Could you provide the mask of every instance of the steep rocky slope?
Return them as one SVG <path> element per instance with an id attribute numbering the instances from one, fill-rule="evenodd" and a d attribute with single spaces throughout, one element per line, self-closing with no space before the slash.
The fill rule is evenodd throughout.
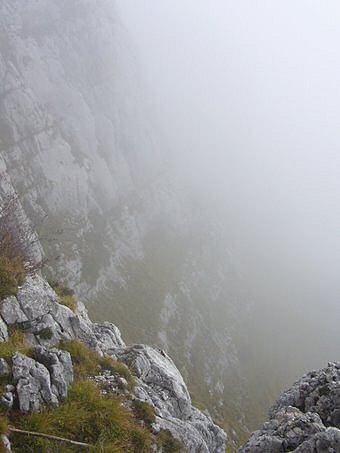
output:
<path id="1" fill-rule="evenodd" d="M 269 411 L 269 419 L 258 431 L 254 432 L 249 440 L 243 447 L 239 449 L 239 453 L 278 453 L 282 452 L 317 453 L 335 453 L 340 451 L 340 363 L 329 363 L 327 367 L 320 370 L 307 373 L 288 390 L 282 394 Z"/>
<path id="2" fill-rule="evenodd" d="M 167 157 L 167 150 L 157 132 L 138 75 L 138 69 L 128 37 L 120 21 L 113 0 L 75 0 L 3 0 L 0 4 L 0 153 L 7 167 L 7 171 L 31 221 L 37 228 L 49 263 L 50 275 L 75 289 L 95 319 L 111 320 L 117 323 L 131 342 L 141 341 L 159 345 L 173 355 L 198 400 L 221 416 L 232 413 L 236 425 L 243 426 L 243 404 L 246 388 L 235 338 L 240 321 L 239 310 L 245 312 L 249 304 L 226 244 L 222 242 L 221 225 L 209 214 L 203 225 L 200 218 L 205 206 L 194 205 L 183 193 Z"/>
<path id="3" fill-rule="evenodd" d="M 156 414 L 152 424 L 152 429 L 155 434 L 168 429 L 173 436 L 181 441 L 185 451 L 224 452 L 226 437 L 222 429 L 214 424 L 208 414 L 201 412 L 193 407 L 187 388 L 177 368 L 165 352 L 145 345 L 125 346 L 117 327 L 109 323 L 95 323 L 91 322 L 83 305 L 79 301 L 75 312 L 59 303 L 57 295 L 45 280 L 37 274 L 27 277 L 15 296 L 11 296 L 0 301 L 0 327 L 1 341 L 5 344 L 10 341 L 14 326 L 23 333 L 25 343 L 30 346 L 29 352 L 24 353 L 15 351 L 8 357 L 0 359 L 0 376 L 4 387 L 0 400 L 11 418 L 11 411 L 19 411 L 23 413 L 36 412 L 47 406 L 52 409 L 67 397 L 68 389 L 74 379 L 74 368 L 70 353 L 64 350 L 62 341 L 78 340 L 84 342 L 101 357 L 110 357 L 127 364 L 134 376 L 134 388 L 126 395 L 127 380 L 109 371 L 99 371 L 92 379 L 108 392 L 125 394 L 125 405 L 132 401 L 148 402 Z M 155 451 L 164 451 L 155 445 Z M 13 420 L 20 419 L 17 414 Z M 19 451 L 26 451 L 23 446 Z"/>

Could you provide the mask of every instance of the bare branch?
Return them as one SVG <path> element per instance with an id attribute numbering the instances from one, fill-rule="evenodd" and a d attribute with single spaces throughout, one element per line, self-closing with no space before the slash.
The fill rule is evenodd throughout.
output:
<path id="1" fill-rule="evenodd" d="M 90 444 L 71 440 L 66 438 L 61 437 L 38 432 L 22 430 L 11 426 L 8 426 L 8 431 L 10 432 L 17 433 L 30 436 L 46 438 L 53 441 L 68 443 L 74 445 L 84 447 L 90 449 L 94 448 L 94 446 Z"/>

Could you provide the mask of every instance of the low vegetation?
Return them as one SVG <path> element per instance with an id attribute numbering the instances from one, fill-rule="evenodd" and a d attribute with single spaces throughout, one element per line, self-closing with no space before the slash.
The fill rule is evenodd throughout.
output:
<path id="1" fill-rule="evenodd" d="M 26 274 L 22 259 L 19 256 L 11 259 L 4 255 L 0 255 L 0 299 L 17 294 L 18 287 L 22 284 Z"/>
<path id="2" fill-rule="evenodd" d="M 161 430 L 157 437 L 157 445 L 162 448 L 163 453 L 177 453 L 181 452 L 183 448 L 183 444 L 178 439 L 174 438 L 169 430 Z"/>
<path id="3" fill-rule="evenodd" d="M 134 379 L 128 367 L 123 363 L 113 359 L 109 356 L 100 357 L 97 353 L 80 341 L 75 339 L 71 340 L 64 340 L 59 343 L 59 348 L 69 352 L 72 358 L 75 374 L 78 378 L 82 379 L 97 374 L 101 371 L 106 370 L 117 373 L 127 381 L 128 390 L 132 390 L 134 386 Z"/>
<path id="4" fill-rule="evenodd" d="M 12 326 L 9 330 L 9 336 L 8 341 L 4 342 L 0 342 L 0 357 L 6 359 L 4 360 L 10 361 L 12 356 L 15 352 L 19 352 L 26 355 L 30 355 L 31 349 L 24 341 L 24 334 L 17 326 Z"/>
<path id="5" fill-rule="evenodd" d="M 77 305 L 75 294 L 73 290 L 64 286 L 57 282 L 50 282 L 51 287 L 53 288 L 56 293 L 57 294 L 59 303 L 66 306 L 72 310 L 74 312 L 76 311 Z"/>
<path id="6" fill-rule="evenodd" d="M 133 410 L 137 418 L 143 420 L 146 426 L 151 427 L 152 423 L 156 422 L 155 421 L 155 413 L 153 407 L 145 401 L 135 400 L 133 402 Z"/>
<path id="7" fill-rule="evenodd" d="M 130 411 L 122 406 L 120 398 L 109 398 L 101 394 L 96 384 L 88 380 L 78 380 L 71 385 L 67 398 L 54 410 L 44 410 L 40 412 L 21 416 L 16 415 L 14 420 L 17 428 L 30 431 L 41 432 L 68 438 L 93 445 L 92 451 L 121 452 L 121 451 L 141 453 L 150 451 L 151 439 L 150 432 L 143 428 Z M 12 433 L 11 440 L 14 451 L 42 453 L 49 451 L 53 443 L 48 439 L 24 436 L 20 434 Z M 58 444 L 55 451 L 70 452 L 79 451 L 79 447 Z"/>
<path id="8" fill-rule="evenodd" d="M 76 376 L 80 379 L 95 375 L 99 370 L 99 366 L 98 362 L 99 358 L 97 354 L 91 349 L 83 343 L 81 341 L 73 339 L 74 340 L 62 340 L 59 344 L 59 348 L 68 351 L 71 355 L 74 368 L 75 377 Z"/>
<path id="9" fill-rule="evenodd" d="M 53 333 L 51 328 L 47 326 L 43 328 L 36 333 L 36 335 L 40 337 L 40 339 L 48 340 L 52 338 L 53 337 Z"/>
<path id="10" fill-rule="evenodd" d="M 119 361 L 113 359 L 109 356 L 98 357 L 98 363 L 101 369 L 103 370 L 107 370 L 113 373 L 117 373 L 127 381 L 127 386 L 129 390 L 132 390 L 135 384 L 134 378 L 129 369 L 125 364 Z"/>

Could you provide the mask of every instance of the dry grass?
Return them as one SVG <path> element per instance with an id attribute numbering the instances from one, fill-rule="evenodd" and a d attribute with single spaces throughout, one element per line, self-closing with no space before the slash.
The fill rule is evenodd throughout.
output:
<path id="1" fill-rule="evenodd" d="M 0 255 L 0 300 L 8 296 L 15 295 L 17 294 L 18 287 L 22 284 L 25 277 L 26 273 L 22 258 L 18 256 L 14 258 L 9 258 L 6 256 Z"/>

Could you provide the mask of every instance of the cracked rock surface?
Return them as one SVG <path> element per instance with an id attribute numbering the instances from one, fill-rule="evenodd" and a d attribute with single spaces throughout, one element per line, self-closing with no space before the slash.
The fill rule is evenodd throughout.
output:
<path id="1" fill-rule="evenodd" d="M 320 370 L 307 373 L 288 390 L 282 393 L 278 399 L 270 409 L 269 414 L 270 419 L 259 430 L 254 432 L 247 443 L 239 449 L 239 453 L 278 453 L 285 452 L 314 453 L 335 453 L 340 452 L 340 363 L 329 363 L 327 367 Z"/>
<path id="2" fill-rule="evenodd" d="M 209 415 L 202 412 L 193 407 L 188 390 L 181 375 L 171 359 L 164 351 L 155 349 L 145 345 L 134 345 L 116 353 L 118 358 L 127 364 L 136 377 L 137 384 L 134 392 L 139 400 L 146 401 L 154 407 L 156 416 L 154 427 L 155 431 L 162 429 L 169 430 L 173 436 L 181 441 L 190 452 L 214 453 L 221 453 L 225 451 L 226 435 L 223 430 L 214 423 Z"/>

